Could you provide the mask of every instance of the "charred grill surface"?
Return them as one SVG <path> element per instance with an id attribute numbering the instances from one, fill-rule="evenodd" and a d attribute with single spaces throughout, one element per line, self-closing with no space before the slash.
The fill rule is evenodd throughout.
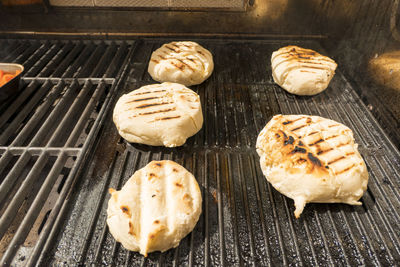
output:
<path id="1" fill-rule="evenodd" d="M 138 266 L 162 264 L 171 265 L 239 266 L 244 265 L 266 266 L 295 265 L 396 265 L 400 260 L 400 189 L 400 155 L 342 75 L 339 68 L 328 89 L 315 97 L 300 97 L 288 94 L 272 82 L 270 60 L 272 52 L 283 46 L 293 44 L 323 52 L 316 41 L 295 41 L 194 40 L 214 54 L 215 69 L 210 78 L 202 84 L 191 88 L 200 95 L 204 117 L 204 127 L 183 146 L 171 149 L 126 143 L 119 137 L 111 118 L 113 106 L 119 95 L 153 82 L 146 69 L 152 51 L 171 40 L 149 39 L 135 42 L 0 40 L 0 46 L 11 53 L 0 57 L 1 61 L 12 61 L 24 64 L 26 71 L 22 79 L 22 90 L 17 98 L 0 107 L 0 248 L 1 264 L 48 266 L 52 264 L 60 266 L 95 265 Z M 280 113 L 319 115 L 343 123 L 353 130 L 359 149 L 368 167 L 370 178 L 368 189 L 361 200 L 363 206 L 352 206 L 341 204 L 309 204 L 299 220 L 293 217 L 293 204 L 269 185 L 262 174 L 254 147 L 258 134 L 272 116 Z M 202 214 L 196 228 L 176 248 L 164 253 L 151 253 L 146 259 L 137 253 L 129 252 L 113 239 L 106 226 L 106 211 L 110 188 L 120 189 L 134 172 L 152 160 L 172 159 L 193 173 L 199 183 L 203 198 Z M 317 158 L 329 152 L 317 132 L 310 132 L 299 141 L 293 138 L 309 121 L 283 121 L 288 131 L 277 134 L 293 153 L 322 166 Z M 151 92 L 137 96 L 135 103 L 143 116 L 150 116 L 154 111 L 145 110 L 155 103 Z M 158 111 L 170 111 L 166 104 L 152 107 Z M 306 146 L 320 149 L 310 154 Z M 128 214 L 130 209 L 120 207 Z M 172 115 L 163 119 L 173 119 Z"/>

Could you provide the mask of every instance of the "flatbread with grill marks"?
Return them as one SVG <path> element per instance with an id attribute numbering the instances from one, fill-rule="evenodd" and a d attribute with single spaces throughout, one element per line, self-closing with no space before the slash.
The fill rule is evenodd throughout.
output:
<path id="1" fill-rule="evenodd" d="M 110 231 L 114 238 L 119 242 L 127 249 L 140 252 L 144 256 L 153 251 L 165 251 L 171 248 L 178 246 L 181 239 L 182 239 L 193 230 L 201 214 L 202 200 L 201 194 L 198 183 L 192 174 L 180 165 L 172 161 L 166 160 L 161 161 L 152 161 L 143 168 L 135 172 L 133 176 L 127 181 L 120 191 L 110 188 L 109 190 L 111 197 L 108 203 L 107 216 L 107 222 Z"/>
<path id="2" fill-rule="evenodd" d="M 120 135 L 129 142 L 139 143 L 156 146 L 174 147 L 183 145 L 187 139 L 195 134 L 201 129 L 203 122 L 202 110 L 199 96 L 193 91 L 180 84 L 172 83 L 163 83 L 144 86 L 140 88 L 122 96 L 118 101 L 114 109 L 113 120 L 117 128 Z"/>
<path id="3" fill-rule="evenodd" d="M 212 54 L 207 50 L 195 42 L 185 41 L 180 42 L 172 42 L 164 45 L 153 52 L 149 63 L 148 70 L 149 73 L 154 80 L 161 82 L 170 82 L 179 83 L 187 86 L 200 84 L 210 76 L 214 67 Z"/>
<path id="4" fill-rule="evenodd" d="M 261 168 L 268 181 L 281 193 L 294 200 L 296 208 L 295 213 L 296 219 L 300 216 L 306 203 L 311 202 L 330 203 L 339 202 L 354 205 L 361 205 L 360 199 L 367 188 L 368 180 L 368 172 L 364 161 L 360 155 L 355 144 L 352 131 L 347 127 L 335 121 L 316 116 L 298 115 L 276 115 L 267 124 L 258 136 L 256 148 L 259 155 Z"/>
<path id="5" fill-rule="evenodd" d="M 274 52 L 271 57 L 272 75 L 275 82 L 288 92 L 298 95 L 315 95 L 325 90 L 334 76 L 337 65 L 335 61 L 310 49 L 306 49 L 296 46 L 286 46 Z"/>

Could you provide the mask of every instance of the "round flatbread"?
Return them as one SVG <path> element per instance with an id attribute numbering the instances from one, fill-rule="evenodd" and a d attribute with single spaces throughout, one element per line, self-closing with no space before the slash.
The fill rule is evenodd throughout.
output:
<path id="1" fill-rule="evenodd" d="M 290 93 L 298 95 L 315 95 L 325 90 L 328 86 L 335 73 L 337 65 L 335 61 L 310 49 L 306 49 L 296 46 L 287 46 L 273 52 L 271 59 L 273 81 Z"/>
<path id="2" fill-rule="evenodd" d="M 298 115 L 276 115 L 267 124 L 258 137 L 256 146 L 260 159 L 261 168 L 268 181 L 281 193 L 294 200 L 296 208 L 295 213 L 296 219 L 300 216 L 306 203 L 312 202 L 329 203 L 339 202 L 354 205 L 361 205 L 360 199 L 367 188 L 368 180 L 368 172 L 364 161 L 357 150 L 357 145 L 354 140 L 352 131 L 347 127 L 335 121 L 316 116 Z"/>
<path id="3" fill-rule="evenodd" d="M 108 203 L 107 216 L 107 222 L 110 231 L 114 238 L 119 242 L 127 249 L 140 252 L 144 256 L 153 251 L 165 251 L 171 248 L 177 247 L 182 239 L 193 230 L 198 220 L 201 213 L 202 201 L 201 193 L 197 182 L 193 175 L 182 166 L 172 161 L 165 160 L 161 161 L 153 161 L 141 169 L 135 172 L 133 176 L 129 179 L 120 191 L 110 188 L 111 197 Z"/>
<path id="4" fill-rule="evenodd" d="M 161 82 L 170 82 L 179 83 L 187 86 L 200 84 L 210 76 L 214 67 L 212 54 L 207 50 L 195 42 L 185 41 L 180 42 L 172 42 L 164 45 L 153 52 L 149 63 L 148 70 L 149 73 L 154 80 Z"/>
<path id="5" fill-rule="evenodd" d="M 120 135 L 129 142 L 158 146 L 174 147 L 183 145 L 187 139 L 195 134 L 201 129 L 203 122 L 203 118 L 200 100 L 200 97 L 193 91 L 180 84 L 172 83 L 165 83 L 145 86 L 140 88 L 122 96 L 118 101 L 114 109 L 113 120 L 117 128 Z"/>

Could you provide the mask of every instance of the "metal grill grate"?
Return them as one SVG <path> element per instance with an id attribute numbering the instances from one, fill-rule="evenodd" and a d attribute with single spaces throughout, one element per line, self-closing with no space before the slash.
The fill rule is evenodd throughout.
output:
<path id="1" fill-rule="evenodd" d="M 63 203 L 72 185 L 79 167 L 93 143 L 121 74 L 121 70 L 127 65 L 126 56 L 133 52 L 134 43 L 96 42 L 0 40 L 1 49 L 0 61 L 9 62 L 16 62 L 24 65 L 26 70 L 23 75 L 20 95 L 1 106 L 0 125 L 0 215 L 0 246 L 1 264 L 7 265 L 14 259 L 14 265 L 24 265 L 26 261 L 35 262 L 40 253 Z"/>
<path id="2" fill-rule="evenodd" d="M 27 108 L 26 115 L 10 116 L 6 126 L 23 130 L 13 130 L 2 139 L 1 176 L 18 171 L 20 175 L 13 175 L 16 184 L 29 181 L 30 173 L 45 173 L 37 178 L 37 182 L 54 169 L 53 191 L 63 186 L 55 207 L 41 230 L 35 246 L 31 246 L 21 237 L 17 247 L 10 243 L 2 261 L 14 259 L 14 264 L 72 266 L 80 264 L 127 266 L 162 264 L 171 265 L 201 265 L 212 266 L 243 265 L 265 266 L 288 265 L 394 265 L 400 261 L 400 213 L 400 155 L 339 71 L 326 91 L 314 97 L 297 97 L 287 93 L 272 83 L 269 59 L 272 52 L 283 45 L 296 44 L 322 51 L 317 42 L 305 41 L 257 41 L 197 40 L 214 54 L 215 71 L 207 82 L 193 88 L 201 97 L 204 119 L 203 129 L 181 147 L 171 149 L 132 144 L 128 144 L 119 137 L 112 122 L 111 112 L 117 96 L 146 84 L 153 83 L 147 72 L 147 63 L 153 50 L 168 40 L 144 40 L 133 52 L 133 46 L 128 46 L 132 54 L 127 57 L 131 62 L 126 84 L 117 86 L 120 90 L 114 91 L 115 81 L 104 79 L 75 79 L 43 80 L 36 78 L 26 78 L 25 88 L 35 87 L 38 94 L 43 86 L 53 92 L 59 88 L 91 88 L 89 99 L 93 99 L 94 91 L 108 86 L 113 101 L 102 105 L 109 112 L 101 119 L 99 114 L 94 120 L 103 122 L 99 138 L 89 134 L 85 142 L 96 142 L 95 147 L 85 162 L 82 173 L 73 173 L 82 150 L 77 142 L 68 143 L 67 136 L 73 136 L 67 131 L 59 137 L 55 135 L 57 146 L 45 148 L 49 140 L 44 138 L 33 148 L 13 146 L 36 141 L 30 133 L 19 137 L 35 115 L 30 116 L 31 108 Z M 369 188 L 362 199 L 363 206 L 352 206 L 341 204 L 308 204 L 300 219 L 296 220 L 293 215 L 293 202 L 279 193 L 267 183 L 259 167 L 259 160 L 254 148 L 257 135 L 271 117 L 279 113 L 287 114 L 296 113 L 319 115 L 339 121 L 353 129 L 361 153 L 366 161 L 370 176 Z M 184 166 L 195 175 L 200 185 L 203 197 L 203 212 L 194 231 L 185 238 L 178 247 L 165 253 L 151 253 L 146 259 L 137 253 L 127 251 L 113 239 L 106 225 L 107 191 L 109 187 L 120 189 L 136 170 L 145 166 L 150 160 L 171 159 Z M 89 54 L 110 49 L 108 45 L 92 44 Z M 79 58 L 79 53 L 64 66 L 61 75 L 67 72 Z M 34 197 L 39 189 L 48 191 L 52 188 L 41 184 L 31 190 Z M 38 65 L 37 75 L 52 63 L 48 61 Z M 70 75 L 80 73 L 80 67 L 87 63 L 76 64 Z M 20 208 L 29 207 L 32 200 L 28 197 Z M 31 223 L 28 228 L 19 226 L 18 231 L 31 231 Z M 77 176 L 77 184 L 64 178 Z M 66 53 L 58 62 L 63 62 L 71 51 Z M 29 60 L 36 52 L 23 56 Z M 57 58 L 59 50 L 50 54 Z M 50 47 L 58 43 L 43 43 Z M 16 119 L 21 126 L 13 126 Z M 25 152 L 29 157 L 22 161 Z M 30 234 L 27 240 L 36 238 Z M 20 185 L 11 190 L 20 190 Z"/>

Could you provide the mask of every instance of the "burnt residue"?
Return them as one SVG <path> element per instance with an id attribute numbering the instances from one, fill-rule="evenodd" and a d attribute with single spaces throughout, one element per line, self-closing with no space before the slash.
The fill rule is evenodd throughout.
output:
<path id="1" fill-rule="evenodd" d="M 298 144 L 300 146 L 304 146 L 304 143 L 301 141 L 299 141 Z"/>
<path id="2" fill-rule="evenodd" d="M 284 143 L 284 145 L 293 144 L 294 142 L 294 138 L 291 136 L 287 137 L 289 138 L 285 138 Z"/>
<path id="3" fill-rule="evenodd" d="M 120 207 L 123 213 L 126 214 L 129 218 L 131 215 L 129 207 L 126 206 L 122 206 Z"/>
<path id="4" fill-rule="evenodd" d="M 313 153 L 308 153 L 308 156 L 307 154 L 309 161 L 310 159 L 311 163 L 317 166 L 321 167 L 322 165 L 319 159 L 312 154 Z"/>
<path id="5" fill-rule="evenodd" d="M 295 145 L 294 151 L 293 149 L 290 153 L 292 154 L 297 153 L 301 153 L 305 154 L 306 153 L 306 149 L 296 146 Z"/>

